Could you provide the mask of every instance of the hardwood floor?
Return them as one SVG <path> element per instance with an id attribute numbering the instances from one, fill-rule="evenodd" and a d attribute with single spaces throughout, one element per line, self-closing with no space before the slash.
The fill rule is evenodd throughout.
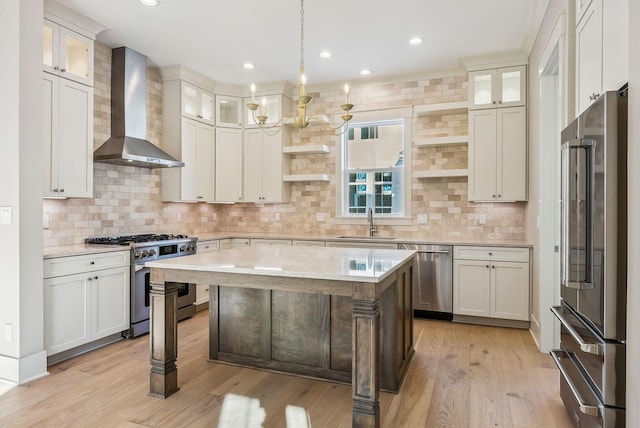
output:
<path id="1" fill-rule="evenodd" d="M 306 408 L 313 428 L 351 426 L 351 386 L 208 362 L 207 311 L 199 311 L 196 316 L 179 324 L 179 392 L 165 400 L 147 396 L 149 384 L 149 349 L 148 336 L 120 342 L 50 367 L 50 376 L 12 389 L 0 397 L 0 427 L 217 427 L 225 394 L 230 393 L 259 399 L 266 412 L 264 428 L 285 427 L 285 408 L 289 404 Z M 571 428 L 558 394 L 558 372 L 549 355 L 539 353 L 527 330 L 490 327 L 415 319 L 416 352 L 399 394 L 381 393 L 382 427 L 545 427 Z"/>

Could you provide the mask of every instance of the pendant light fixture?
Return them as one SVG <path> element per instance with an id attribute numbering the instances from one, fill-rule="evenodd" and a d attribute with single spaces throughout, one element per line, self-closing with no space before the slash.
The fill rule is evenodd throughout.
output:
<path id="1" fill-rule="evenodd" d="M 345 84 L 344 88 L 345 92 L 345 103 L 341 105 L 341 109 L 345 112 L 341 116 L 342 122 L 338 124 L 333 124 L 321 116 L 317 115 L 307 116 L 306 111 L 307 104 L 312 100 L 311 96 L 307 95 L 305 86 L 306 82 L 304 63 L 304 0 L 301 0 L 300 15 L 300 61 L 298 91 L 299 93 L 297 110 L 297 115 L 287 115 L 275 123 L 267 125 L 268 117 L 266 111 L 266 101 L 264 98 L 261 105 L 256 102 L 255 96 L 256 88 L 255 84 L 251 84 L 251 91 L 252 97 L 251 102 L 247 103 L 247 107 L 251 110 L 253 119 L 255 124 L 269 134 L 274 135 L 279 132 L 282 126 L 288 126 L 300 129 L 306 128 L 313 123 L 319 124 L 324 131 L 333 135 L 340 135 L 347 131 L 349 120 L 353 117 L 349 112 L 354 106 L 350 102 L 349 86 Z"/>

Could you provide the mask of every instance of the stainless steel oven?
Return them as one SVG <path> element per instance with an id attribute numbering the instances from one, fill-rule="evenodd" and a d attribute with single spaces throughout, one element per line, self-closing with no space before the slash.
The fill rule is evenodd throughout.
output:
<path id="1" fill-rule="evenodd" d="M 561 245 L 561 305 L 551 309 L 561 324 L 561 347 L 551 353 L 561 372 L 561 397 L 575 426 L 616 428 L 625 426 L 626 388 L 626 303 L 627 290 L 626 271 L 627 222 L 626 153 L 627 97 L 625 89 L 605 93 L 562 132 Z"/>
<path id="2" fill-rule="evenodd" d="M 131 308 L 130 318 L 131 322 L 130 329 L 124 333 L 125 337 L 136 337 L 149 332 L 150 286 L 150 269 L 143 265 L 148 261 L 185 256 L 195 254 L 197 249 L 197 238 L 190 238 L 184 235 L 170 235 L 142 234 L 107 237 L 90 238 L 85 241 L 92 244 L 127 245 L 131 247 L 131 274 L 130 278 Z M 195 303 L 196 297 L 195 284 L 179 283 L 177 305 L 178 309 L 177 316 L 178 321 L 182 320 L 191 316 L 195 313 Z"/>

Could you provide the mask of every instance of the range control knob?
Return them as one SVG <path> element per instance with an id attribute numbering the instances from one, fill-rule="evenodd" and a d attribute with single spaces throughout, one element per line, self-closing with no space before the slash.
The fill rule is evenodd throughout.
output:
<path id="1" fill-rule="evenodd" d="M 180 246 L 180 251 L 183 252 L 186 250 L 186 246 L 182 246 L 181 248 Z"/>
<path id="2" fill-rule="evenodd" d="M 143 250 L 141 253 L 142 258 L 143 257 L 147 257 L 148 256 L 148 252 L 147 250 Z"/>
<path id="3" fill-rule="evenodd" d="M 151 256 L 152 256 L 156 254 L 156 253 L 155 249 L 151 249 L 151 251 L 150 249 L 148 253 L 150 257 Z"/>
<path id="4" fill-rule="evenodd" d="M 137 250 L 134 254 L 134 258 L 140 258 L 141 256 L 140 252 L 138 251 Z"/>

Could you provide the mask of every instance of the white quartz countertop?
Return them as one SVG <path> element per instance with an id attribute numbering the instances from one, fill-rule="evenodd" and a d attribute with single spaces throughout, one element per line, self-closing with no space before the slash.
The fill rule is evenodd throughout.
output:
<path id="1" fill-rule="evenodd" d="M 158 268 L 271 276 L 276 276 L 325 280 L 368 282 L 376 283 L 382 280 L 399 266 L 415 255 L 414 251 L 404 250 L 316 247 L 248 247 L 218 252 L 206 253 L 149 262 L 145 266 Z"/>
<path id="2" fill-rule="evenodd" d="M 96 245 L 80 244 L 78 245 L 61 246 L 51 247 L 44 247 L 43 252 L 44 259 L 72 256 L 94 254 L 118 251 L 130 251 L 130 246 L 108 245 Z"/>

